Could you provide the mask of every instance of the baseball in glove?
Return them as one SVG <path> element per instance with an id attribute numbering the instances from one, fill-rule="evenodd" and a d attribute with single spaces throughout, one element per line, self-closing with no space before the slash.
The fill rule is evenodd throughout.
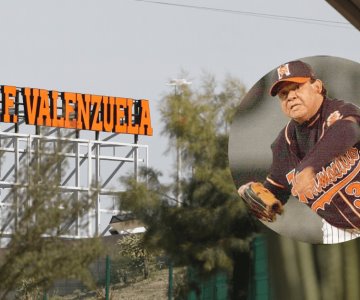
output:
<path id="1" fill-rule="evenodd" d="M 268 189 L 264 187 L 262 183 L 256 182 L 251 182 L 239 188 L 238 192 L 241 197 L 245 202 L 249 208 L 252 213 L 258 218 L 264 221 L 271 222 L 276 221 L 276 214 L 282 214 L 283 210 L 283 205 Z"/>

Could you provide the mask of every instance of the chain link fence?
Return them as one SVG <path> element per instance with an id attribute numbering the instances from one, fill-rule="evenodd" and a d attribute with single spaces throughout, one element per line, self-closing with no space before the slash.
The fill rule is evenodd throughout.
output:
<path id="1" fill-rule="evenodd" d="M 169 295 L 174 295 L 174 286 L 181 283 L 180 274 L 181 272 L 177 270 L 173 273 L 169 270 L 169 266 L 164 258 L 159 258 L 148 263 L 146 267 L 141 260 L 135 260 L 120 256 L 116 257 L 107 256 L 99 259 L 91 265 L 90 269 L 96 284 L 96 290 L 90 290 L 78 280 L 61 280 L 55 283 L 54 288 L 47 292 L 47 299 L 111 299 L 115 300 L 126 299 L 160 299 L 169 299 Z M 169 274 L 173 274 L 171 279 L 169 281 Z"/>

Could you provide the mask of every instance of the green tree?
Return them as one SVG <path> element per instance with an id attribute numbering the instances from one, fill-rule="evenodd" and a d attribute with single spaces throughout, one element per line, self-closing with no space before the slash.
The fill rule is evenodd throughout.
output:
<path id="1" fill-rule="evenodd" d="M 160 183 L 160 173 L 153 170 L 143 170 L 142 175 L 143 181 L 138 182 L 130 177 L 126 178 L 127 191 L 120 195 L 121 206 L 132 211 L 146 224 L 147 230 L 144 237 L 147 246 L 164 249 L 174 263 L 194 267 L 201 276 L 210 275 L 221 270 L 227 271 L 232 281 L 231 299 L 246 299 L 249 269 L 249 244 L 256 229 L 243 204 L 239 199 L 229 171 L 227 149 L 229 124 L 245 92 L 245 88 L 239 80 L 228 75 L 220 87 L 213 76 L 205 74 L 202 78 L 200 88 L 196 90 L 184 85 L 165 96 L 160 109 L 164 125 L 163 134 L 169 137 L 170 149 L 180 149 L 182 166 L 181 193 L 181 205 L 175 202 L 178 191 L 175 173 L 173 183 L 166 185 Z"/>
<path id="2" fill-rule="evenodd" d="M 10 292 L 25 286 L 24 296 L 34 291 L 44 291 L 52 286 L 56 279 L 78 279 L 90 286 L 94 284 L 91 274 L 87 267 L 102 253 L 102 247 L 99 239 L 95 238 L 73 241 L 66 241 L 61 237 L 68 233 L 68 224 L 72 222 L 89 210 L 93 203 L 92 196 L 86 195 L 77 202 L 72 195 L 66 196 L 60 192 L 61 173 L 64 169 L 66 164 L 65 156 L 61 154 L 69 150 L 68 146 L 58 143 L 56 150 L 39 141 L 36 153 L 32 157 L 31 168 L 23 167 L 20 177 L 11 192 L 15 205 L 13 212 L 7 216 L 8 220 L 16 220 L 14 233 L 6 247 L 5 255 L 0 259 L 0 299 L 5 299 Z M 87 225 L 85 221 L 83 226 Z"/>
<path id="3" fill-rule="evenodd" d="M 129 258 L 131 263 L 131 267 L 135 269 L 139 269 L 143 272 L 144 279 L 148 279 L 150 272 L 150 265 L 153 260 L 154 262 L 155 257 L 153 253 L 148 251 L 144 245 L 143 234 L 128 234 L 119 240 L 118 243 L 120 249 L 119 253 L 121 256 Z"/>

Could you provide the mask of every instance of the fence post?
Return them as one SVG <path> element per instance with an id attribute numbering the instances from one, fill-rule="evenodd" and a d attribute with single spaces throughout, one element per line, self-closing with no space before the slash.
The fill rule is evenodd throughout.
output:
<path id="1" fill-rule="evenodd" d="M 105 299 L 108 300 L 110 299 L 109 294 L 110 288 L 110 257 L 108 254 L 106 257 L 106 270 L 105 287 Z"/>
<path id="2" fill-rule="evenodd" d="M 269 281 L 268 258 L 268 254 L 267 249 L 266 240 L 263 235 L 258 235 L 251 243 L 251 250 L 253 253 L 252 266 L 250 282 L 250 295 L 249 299 L 260 300 L 270 300 L 271 298 L 270 288 Z"/>
<path id="3" fill-rule="evenodd" d="M 171 261 L 169 261 L 169 276 L 168 280 L 169 278 L 168 293 L 168 300 L 172 300 L 173 296 L 172 293 L 173 295 L 173 266 Z"/>

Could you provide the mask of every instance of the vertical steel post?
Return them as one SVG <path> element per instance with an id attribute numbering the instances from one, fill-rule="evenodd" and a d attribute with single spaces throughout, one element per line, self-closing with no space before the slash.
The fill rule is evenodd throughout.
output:
<path id="1" fill-rule="evenodd" d="M 92 195 L 91 196 L 92 190 L 91 192 L 92 182 L 92 144 L 89 140 L 88 145 L 88 155 L 87 153 L 88 159 L 88 196 L 91 197 Z M 94 231 L 92 229 L 93 223 L 92 225 L 93 218 L 93 214 L 91 210 L 89 212 L 89 227 L 88 236 L 93 236 L 90 234 Z"/>
<path id="2" fill-rule="evenodd" d="M 80 197 L 79 198 L 80 177 L 80 146 L 78 141 L 76 141 L 75 148 L 76 153 L 75 162 L 75 184 L 77 189 L 75 192 L 75 200 L 78 204 Z M 76 226 L 75 230 L 76 232 L 76 236 L 78 236 L 80 235 L 79 230 L 80 225 L 79 214 L 77 216 L 75 227 Z"/>
<path id="3" fill-rule="evenodd" d="M 138 181 L 138 147 L 136 146 L 133 147 L 134 152 L 132 153 L 134 153 L 133 157 L 134 161 L 134 176 L 136 181 Z M 137 144 L 138 142 L 138 135 L 135 135 L 134 138 L 134 143 Z"/>
<path id="4" fill-rule="evenodd" d="M 95 176 L 96 190 L 99 186 L 100 182 L 100 144 L 98 143 L 96 144 L 95 163 Z M 96 199 L 96 219 L 95 236 L 99 236 L 100 230 L 100 221 L 101 223 L 100 216 L 100 211 L 101 207 L 100 198 L 99 192 L 97 190 Z"/>
<path id="5" fill-rule="evenodd" d="M 171 261 L 169 261 L 169 270 L 168 283 L 169 281 L 168 288 L 168 300 L 172 300 L 173 296 L 173 266 Z"/>
<path id="6" fill-rule="evenodd" d="M 13 138 L 15 139 L 14 143 L 15 147 L 15 175 L 15 186 L 18 187 L 19 171 L 19 139 L 17 138 Z M 15 188 L 14 200 L 15 204 L 15 231 L 18 227 L 18 224 L 19 208 L 18 188 Z"/>
<path id="7" fill-rule="evenodd" d="M 106 257 L 106 270 L 105 287 L 105 299 L 108 300 L 110 299 L 110 267 L 110 257 L 108 254 Z"/>
<path id="8" fill-rule="evenodd" d="M 177 206 L 181 206 L 181 200 L 182 202 L 181 195 L 181 149 L 179 143 L 179 139 L 180 138 L 176 137 L 176 165 L 177 169 L 176 186 L 176 196 Z M 178 98 L 177 87 L 177 85 L 175 85 L 175 100 L 179 102 L 178 106 L 177 117 L 178 122 L 180 119 L 180 108 L 179 110 L 180 103 L 180 99 L 176 99 Z"/>

